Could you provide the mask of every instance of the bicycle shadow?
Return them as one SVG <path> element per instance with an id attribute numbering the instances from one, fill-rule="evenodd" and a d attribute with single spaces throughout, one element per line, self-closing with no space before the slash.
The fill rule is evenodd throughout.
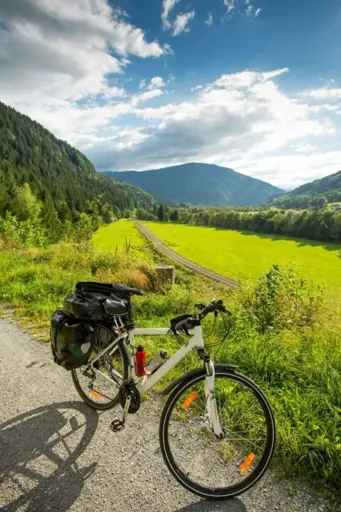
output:
<path id="1" fill-rule="evenodd" d="M 238 498 L 235 498 L 222 501 L 209 501 L 203 500 L 189 505 L 177 510 L 176 512 L 248 512 L 245 506 Z"/>
<path id="2" fill-rule="evenodd" d="M 96 430 L 98 423 L 98 414 L 81 402 L 63 402 L 38 408 L 15 417 L 0 425 L 0 451 L 1 455 L 0 472 L 0 481 L 13 497 L 11 502 L 6 504 L 1 510 L 5 512 L 13 512 L 23 508 L 28 512 L 56 510 L 60 512 L 66 512 L 79 496 L 87 478 L 92 475 L 98 463 L 93 463 L 88 466 L 79 468 L 76 462 L 90 442 Z"/>

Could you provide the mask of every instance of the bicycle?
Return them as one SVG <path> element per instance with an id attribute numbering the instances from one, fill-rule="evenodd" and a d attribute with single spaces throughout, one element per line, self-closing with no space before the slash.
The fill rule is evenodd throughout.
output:
<path id="1" fill-rule="evenodd" d="M 72 372 L 73 381 L 80 395 L 91 407 L 102 410 L 108 409 L 120 403 L 123 409 L 122 418 L 112 421 L 111 429 L 116 432 L 124 428 L 128 413 L 135 413 L 139 410 L 142 397 L 149 391 L 190 352 L 196 351 L 203 366 L 188 372 L 173 381 L 163 392 L 168 397 L 162 413 L 159 430 L 160 447 L 166 465 L 177 481 L 188 490 L 202 497 L 214 499 L 230 498 L 249 490 L 263 475 L 271 460 L 275 445 L 275 421 L 269 402 L 260 388 L 250 379 L 237 371 L 237 366 L 226 364 L 214 364 L 205 349 L 201 323 L 208 314 L 230 315 L 221 300 L 214 300 L 209 305 L 198 304 L 196 313 L 182 315 L 171 320 L 171 328 L 136 328 L 133 319 L 131 296 L 143 294 L 139 290 L 119 285 L 124 292 L 128 305 L 128 317 L 115 319 L 111 324 L 101 324 L 100 328 L 109 338 L 99 340 L 92 356 L 86 365 Z M 187 335 L 190 339 L 172 356 L 150 375 L 137 376 L 135 336 L 178 335 Z M 80 377 L 85 377 L 90 383 L 83 389 Z"/>

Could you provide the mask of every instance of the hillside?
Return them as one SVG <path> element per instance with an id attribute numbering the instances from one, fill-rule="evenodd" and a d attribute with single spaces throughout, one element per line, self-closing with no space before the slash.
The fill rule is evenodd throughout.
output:
<path id="1" fill-rule="evenodd" d="M 341 202 L 341 171 L 338 172 L 320 179 L 305 184 L 282 196 L 271 201 L 271 204 L 279 208 L 318 209 L 324 208 L 327 203 L 337 202 Z"/>
<path id="2" fill-rule="evenodd" d="M 337 190 L 341 191 L 341 170 L 335 173 L 309 183 L 307 183 L 293 190 L 289 195 L 323 194 Z"/>
<path id="3" fill-rule="evenodd" d="M 36 122 L 0 102 L 0 214 L 11 209 L 11 205 L 15 200 L 15 189 L 27 182 L 35 195 L 44 202 L 51 199 L 60 219 L 70 218 L 72 220 L 77 216 L 77 212 L 87 212 L 89 208 L 89 202 L 101 197 L 101 201 L 108 204 L 115 211 L 125 212 L 135 207 L 151 210 L 156 202 L 151 195 L 131 185 L 108 179 L 96 170 L 90 161 L 80 152 L 65 142 L 58 139 Z"/>
<path id="4" fill-rule="evenodd" d="M 274 196 L 280 194 L 281 190 L 267 183 L 236 172 L 231 169 L 204 163 L 189 163 L 187 164 L 140 172 L 133 171 L 117 172 L 104 172 L 107 176 L 127 182 L 138 186 L 156 196 L 168 201 L 176 203 L 186 203 L 194 205 L 250 205 L 264 203 Z"/>

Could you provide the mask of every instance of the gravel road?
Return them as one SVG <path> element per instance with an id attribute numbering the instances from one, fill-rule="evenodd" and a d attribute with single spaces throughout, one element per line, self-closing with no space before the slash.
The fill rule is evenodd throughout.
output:
<path id="1" fill-rule="evenodd" d="M 306 512 L 328 511 L 328 505 L 306 490 L 300 489 L 290 497 L 288 481 L 279 481 L 269 472 L 257 487 L 240 498 L 218 503 L 205 501 L 185 491 L 169 474 L 163 462 L 158 445 L 158 420 L 162 404 L 161 399 L 157 397 L 144 403 L 138 413 L 129 417 L 129 422 L 124 431 L 114 434 L 108 427 L 116 413 L 112 411 L 99 414 L 86 406 L 81 402 L 72 384 L 70 375 L 52 362 L 49 346 L 33 340 L 19 328 L 5 320 L 0 318 L 1 378 L 0 398 L 2 406 L 0 412 L 0 510 L 4 512 L 31 511 L 109 511 L 126 512 L 130 511 L 227 512 L 295 511 Z"/>
<path id="2" fill-rule="evenodd" d="M 234 288 L 238 286 L 238 283 L 230 279 L 221 276 L 192 262 L 181 256 L 176 253 L 170 249 L 152 232 L 145 226 L 138 221 L 135 221 L 135 224 L 140 231 L 161 250 L 169 257 L 193 271 L 205 276 L 217 282 L 222 283 L 230 287 Z"/>

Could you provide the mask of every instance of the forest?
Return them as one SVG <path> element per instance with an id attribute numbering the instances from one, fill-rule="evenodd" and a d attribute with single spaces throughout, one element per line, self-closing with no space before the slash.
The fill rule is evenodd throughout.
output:
<path id="1" fill-rule="evenodd" d="M 158 205 L 151 213 L 141 209 L 137 210 L 137 217 L 142 220 L 158 220 L 162 222 L 173 222 L 203 226 L 209 226 L 221 228 L 259 233 L 272 234 L 330 242 L 341 243 L 341 211 L 335 211 L 322 208 L 311 210 L 282 210 L 275 208 L 256 211 L 239 211 L 233 208 L 208 208 L 202 207 L 173 208 L 163 205 Z"/>
<path id="2" fill-rule="evenodd" d="M 87 238 L 102 223 L 107 223 L 114 219 L 132 216 L 137 208 L 142 208 L 149 212 L 157 202 L 151 195 L 134 186 L 107 178 L 97 171 L 88 159 L 80 152 L 65 142 L 58 139 L 37 123 L 0 102 L 0 232 L 3 238 L 12 238 L 25 244 L 30 242 L 40 245 L 74 235 Z"/>

